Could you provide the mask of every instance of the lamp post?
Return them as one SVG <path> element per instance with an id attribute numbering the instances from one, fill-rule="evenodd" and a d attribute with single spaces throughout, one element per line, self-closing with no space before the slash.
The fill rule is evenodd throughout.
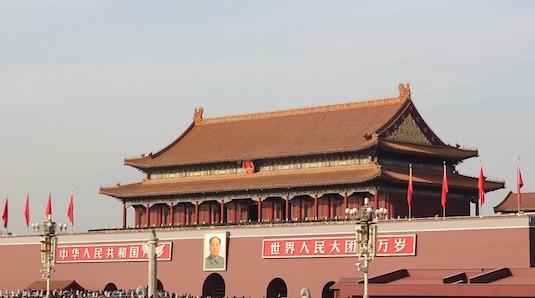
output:
<path id="1" fill-rule="evenodd" d="M 356 228 L 356 235 L 357 255 L 360 260 L 364 260 L 364 266 L 360 267 L 360 263 L 357 263 L 358 270 L 364 272 L 364 289 L 363 298 L 368 298 L 368 275 L 369 263 L 375 256 L 376 250 L 375 246 L 376 242 L 377 228 L 373 220 L 373 208 L 367 204 L 369 204 L 369 198 L 364 198 L 364 205 L 361 207 L 359 217 L 359 224 Z"/>
<path id="2" fill-rule="evenodd" d="M 50 278 L 51 270 L 54 266 L 56 261 L 57 235 L 57 231 L 65 231 L 68 225 L 64 224 L 58 223 L 52 221 L 49 216 L 49 219 L 41 224 L 39 223 L 32 223 L 32 229 L 36 232 L 40 234 L 41 238 L 41 260 L 43 264 L 44 268 L 41 272 L 42 274 L 42 279 L 46 279 L 46 298 L 50 298 Z"/>
<path id="3" fill-rule="evenodd" d="M 346 219 L 351 220 L 355 219 L 357 215 L 358 211 L 358 209 L 356 208 L 346 208 L 345 211 L 346 215 Z"/>
<path id="4" fill-rule="evenodd" d="M 154 229 L 152 229 L 150 237 L 147 243 L 148 248 L 148 252 L 145 252 L 149 255 L 148 274 L 148 296 L 154 298 L 158 297 L 157 286 L 157 260 L 156 247 L 158 243 L 158 240 Z"/>
<path id="5" fill-rule="evenodd" d="M 380 208 L 375 210 L 375 214 L 377 219 L 387 219 L 388 215 L 388 210 L 385 208 Z"/>

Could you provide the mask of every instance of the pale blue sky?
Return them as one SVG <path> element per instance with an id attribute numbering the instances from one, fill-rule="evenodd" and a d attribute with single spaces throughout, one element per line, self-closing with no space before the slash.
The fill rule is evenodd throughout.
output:
<path id="1" fill-rule="evenodd" d="M 143 174 L 123 165 L 124 158 L 160 150 L 181 134 L 191 124 L 194 108 L 202 106 L 206 117 L 260 112 L 396 96 L 398 82 L 410 82 L 413 101 L 427 123 L 444 142 L 479 149 L 480 157 L 466 161 L 459 169 L 462 174 L 477 176 L 480 160 L 488 177 L 506 181 L 506 189 L 489 193 L 482 211 L 488 215 L 510 190 L 515 191 L 516 160 L 520 156 L 525 191 L 533 191 L 535 160 L 532 154 L 534 121 L 531 110 L 535 93 L 535 3 L 531 1 L 12 1 L 0 1 L 0 208 L 9 192 L 9 231 L 15 234 L 27 233 L 23 213 L 26 194 L 30 190 L 31 222 L 43 221 L 48 190 L 52 190 L 53 220 L 66 223 L 69 193 L 74 187 L 76 231 L 121 225 L 122 205 L 114 198 L 98 195 L 99 187 L 142 180 Z"/>

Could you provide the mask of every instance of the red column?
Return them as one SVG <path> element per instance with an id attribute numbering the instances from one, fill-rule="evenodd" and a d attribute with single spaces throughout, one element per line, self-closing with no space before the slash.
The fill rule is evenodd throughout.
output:
<path id="1" fill-rule="evenodd" d="M 123 203 L 123 209 L 122 224 L 122 228 L 124 229 L 126 228 L 127 220 L 127 209 L 126 204 Z"/>
<path id="2" fill-rule="evenodd" d="M 186 225 L 187 221 L 187 204 L 184 203 L 182 207 L 183 207 L 181 219 L 181 223 L 182 225 Z"/>
<path id="3" fill-rule="evenodd" d="M 332 218 L 331 217 L 331 201 L 332 203 L 331 197 L 328 196 L 325 200 L 327 201 L 325 205 L 324 211 L 325 213 L 325 217 L 328 219 Z"/>
<path id="4" fill-rule="evenodd" d="M 141 212 L 139 208 L 134 208 L 134 227 L 140 227 L 141 225 Z"/>
<path id="5" fill-rule="evenodd" d="M 384 207 L 387 211 L 387 216 L 390 217 L 389 214 L 389 193 L 385 193 L 384 196 Z"/>
<path id="6" fill-rule="evenodd" d="M 225 205 L 224 200 L 221 200 L 221 216 L 220 223 L 223 223 L 225 220 L 224 221 L 225 217 Z"/>
<path id="7" fill-rule="evenodd" d="M 269 221 L 274 221 L 274 201 L 272 200 L 268 206 L 268 217 Z"/>
<path id="8" fill-rule="evenodd" d="M 157 218 L 156 222 L 156 226 L 161 226 L 162 224 L 163 212 L 161 204 L 157 204 L 159 205 L 156 205 L 156 214 Z"/>
<path id="9" fill-rule="evenodd" d="M 171 202 L 169 210 L 170 214 L 169 215 L 169 225 L 172 226 L 174 225 L 174 204 L 175 203 Z"/>
<path id="10" fill-rule="evenodd" d="M 289 211 L 290 210 L 289 205 L 289 196 L 287 193 L 286 200 L 285 209 L 286 217 L 286 221 L 288 221 L 290 216 Z"/>
<path id="11" fill-rule="evenodd" d="M 298 203 L 296 207 L 297 215 L 297 219 L 298 221 L 302 219 L 302 199 L 300 196 L 298 199 Z M 295 201 L 295 198 L 294 199 Z"/>
<path id="12" fill-rule="evenodd" d="M 234 204 L 233 217 L 233 222 L 236 223 L 238 222 L 238 201 L 236 200 L 234 200 Z"/>
<path id="13" fill-rule="evenodd" d="M 375 208 L 376 209 L 378 209 L 379 208 L 378 204 L 379 206 L 379 196 L 378 191 L 379 190 L 375 189 L 374 197 L 375 203 L 374 202 Z"/>
<path id="14" fill-rule="evenodd" d="M 162 222 L 162 208 L 161 204 L 157 204 L 156 207 L 156 226 L 161 226 Z"/>
<path id="15" fill-rule="evenodd" d="M 212 204 L 210 201 L 208 204 L 208 223 L 211 224 L 214 220 L 213 221 L 214 215 L 214 214 L 212 210 Z"/>
<path id="16" fill-rule="evenodd" d="M 198 224 L 199 222 L 199 204 L 198 200 L 196 200 L 195 205 L 195 224 Z"/>
<path id="17" fill-rule="evenodd" d="M 393 206 L 391 200 L 391 193 L 387 193 L 388 202 L 387 206 L 386 204 L 388 218 L 392 218 L 393 212 Z"/>
<path id="18" fill-rule="evenodd" d="M 318 210 L 319 212 L 318 207 L 318 197 L 317 192 L 315 192 L 314 199 L 314 209 L 315 219 L 317 220 L 319 215 Z"/>
<path id="19" fill-rule="evenodd" d="M 348 207 L 348 199 L 347 190 L 344 194 L 344 213 L 345 211 Z"/>
<path id="20" fill-rule="evenodd" d="M 258 199 L 258 211 L 257 209 L 258 217 L 258 222 L 261 222 L 262 220 L 262 201 L 260 197 Z"/>
<path id="21" fill-rule="evenodd" d="M 148 203 L 146 206 L 146 223 L 147 227 L 150 227 L 150 207 Z"/>

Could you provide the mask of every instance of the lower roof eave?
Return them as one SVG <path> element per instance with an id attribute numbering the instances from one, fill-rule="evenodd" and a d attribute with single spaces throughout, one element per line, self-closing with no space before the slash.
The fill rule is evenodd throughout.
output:
<path id="1" fill-rule="evenodd" d="M 356 181 L 338 181 L 334 183 L 289 185 L 280 185 L 268 187 L 233 188 L 207 190 L 187 191 L 189 192 L 181 191 L 153 192 L 141 193 L 134 193 L 120 194 L 115 192 L 102 190 L 99 192 L 100 194 L 110 196 L 120 200 L 144 197 L 144 198 L 151 197 L 174 196 L 194 197 L 211 196 L 215 195 L 218 196 L 231 196 L 241 192 L 254 194 L 255 193 L 263 193 L 275 191 L 283 193 L 284 192 L 290 192 L 301 191 L 305 188 L 311 188 L 316 189 L 337 187 L 335 188 L 356 188 L 356 184 L 368 183 L 380 177 L 380 173 L 374 176 L 364 180 Z"/>

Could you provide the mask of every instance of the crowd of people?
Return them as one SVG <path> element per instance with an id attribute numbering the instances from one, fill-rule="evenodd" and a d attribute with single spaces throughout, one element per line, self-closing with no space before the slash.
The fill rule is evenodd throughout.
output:
<path id="1" fill-rule="evenodd" d="M 148 298 L 144 291 L 140 291 L 140 289 L 133 289 L 129 290 L 101 291 L 73 290 L 51 290 L 50 298 L 122 298 Z M 46 298 L 46 290 L 33 290 L 8 291 L 0 291 L 0 298 Z M 201 297 L 188 294 L 178 294 L 164 291 L 158 293 L 158 298 L 199 298 Z"/>

